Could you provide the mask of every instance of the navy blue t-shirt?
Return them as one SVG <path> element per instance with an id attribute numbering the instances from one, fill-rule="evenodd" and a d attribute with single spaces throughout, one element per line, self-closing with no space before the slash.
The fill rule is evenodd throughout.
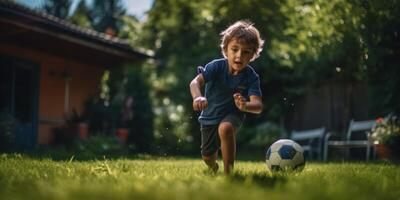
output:
<path id="1" fill-rule="evenodd" d="M 206 125 L 213 125 L 217 124 L 228 114 L 234 112 L 239 112 L 239 109 L 235 106 L 233 94 L 239 92 L 248 100 L 250 95 L 260 96 L 261 98 L 260 81 L 258 74 L 248 65 L 237 75 L 230 74 L 227 59 L 218 59 L 212 61 L 206 65 L 202 74 L 205 80 L 205 96 L 208 101 L 208 107 L 202 111 L 198 119 L 201 124 Z"/>

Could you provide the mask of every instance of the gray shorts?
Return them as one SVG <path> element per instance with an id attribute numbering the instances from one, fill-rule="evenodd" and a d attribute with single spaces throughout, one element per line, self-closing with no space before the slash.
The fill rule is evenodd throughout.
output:
<path id="1" fill-rule="evenodd" d="M 204 156 L 208 156 L 212 155 L 217 151 L 218 151 L 220 145 L 218 130 L 219 124 L 213 125 L 202 125 L 202 123 L 200 128 L 201 134 L 201 154 Z M 222 119 L 220 123 L 224 122 L 228 122 L 232 124 L 235 128 L 237 130 L 239 129 L 242 124 L 244 120 L 245 116 L 243 113 L 231 113 L 227 115 L 224 119 Z"/>

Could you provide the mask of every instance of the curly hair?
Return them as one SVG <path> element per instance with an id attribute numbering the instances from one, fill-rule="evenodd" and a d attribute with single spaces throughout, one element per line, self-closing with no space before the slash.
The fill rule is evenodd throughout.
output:
<path id="1" fill-rule="evenodd" d="M 241 42 L 243 42 L 252 46 L 253 48 L 253 56 L 251 60 L 252 61 L 259 57 L 260 53 L 262 50 L 264 44 L 264 40 L 261 39 L 260 35 L 258 30 L 254 27 L 252 22 L 248 20 L 240 20 L 231 25 L 226 29 L 220 33 L 221 39 L 221 43 L 220 45 L 223 56 L 226 58 L 225 52 L 230 41 L 234 39 L 238 39 Z"/>

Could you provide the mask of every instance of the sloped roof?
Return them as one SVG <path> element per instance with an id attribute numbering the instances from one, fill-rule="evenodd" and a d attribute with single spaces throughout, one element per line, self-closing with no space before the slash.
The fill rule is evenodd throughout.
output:
<path id="1" fill-rule="evenodd" d="M 6 29 L 3 25 L 4 24 L 29 30 L 35 33 L 45 34 L 59 39 L 64 40 L 94 49 L 112 54 L 116 55 L 127 60 L 148 58 L 152 56 L 150 51 L 145 50 L 132 47 L 127 41 L 116 37 L 112 37 L 103 33 L 98 32 L 94 30 L 75 25 L 69 22 L 43 12 L 31 9 L 7 0 L 0 0 L 0 23 L 4 27 L 0 28 L 0 32 Z"/>

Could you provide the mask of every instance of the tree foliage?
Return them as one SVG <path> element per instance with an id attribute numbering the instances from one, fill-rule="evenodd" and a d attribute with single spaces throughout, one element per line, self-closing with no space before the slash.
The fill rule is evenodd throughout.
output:
<path id="1" fill-rule="evenodd" d="M 121 0 L 106 0 L 108 1 L 101 0 L 94 0 L 89 14 L 90 20 L 94 29 L 100 32 L 104 32 L 108 29 L 106 28 L 112 28 L 114 31 L 118 32 L 120 29 L 122 25 L 122 16 L 126 14 L 126 10 L 124 6 L 123 5 Z"/>
<path id="2" fill-rule="evenodd" d="M 45 0 L 44 2 L 43 9 L 48 13 L 52 15 L 62 19 L 66 19 L 68 16 L 69 12 L 72 2 L 71 0 Z"/>
<path id="3" fill-rule="evenodd" d="M 381 115 L 381 116 L 390 113 L 394 113 L 398 116 L 400 116 L 400 93 L 400 77 L 397 75 L 400 74 L 400 5 L 398 1 L 394 0 L 389 0 L 379 1 L 374 0 L 366 2 L 362 1 L 356 3 L 362 10 L 364 16 L 360 30 L 365 48 L 365 52 L 363 56 L 368 70 L 368 76 L 369 80 L 371 101 L 372 101 L 371 107 L 374 113 Z"/>
<path id="4" fill-rule="evenodd" d="M 82 27 L 91 28 L 91 22 L 89 16 L 90 9 L 89 8 L 84 0 L 80 0 L 75 11 L 74 12 L 68 19 L 69 19 L 69 21 Z"/>

